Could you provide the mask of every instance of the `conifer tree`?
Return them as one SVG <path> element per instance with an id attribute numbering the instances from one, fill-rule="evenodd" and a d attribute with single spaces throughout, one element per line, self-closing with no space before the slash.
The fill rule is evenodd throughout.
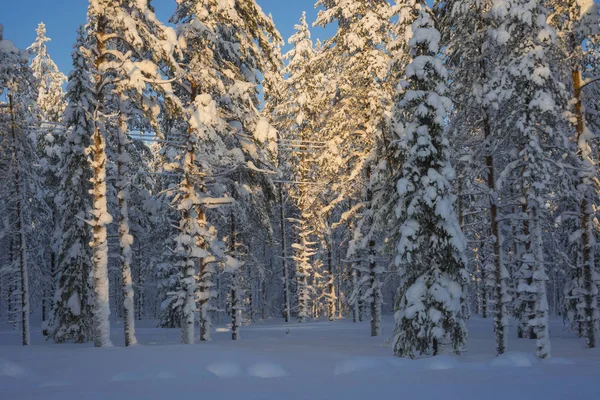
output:
<path id="1" fill-rule="evenodd" d="M 37 36 L 35 41 L 28 49 L 33 56 L 30 67 L 35 77 L 38 81 L 37 108 L 39 112 L 38 118 L 40 122 L 59 122 L 62 120 L 64 111 L 66 107 L 66 102 L 62 87 L 67 80 L 67 77 L 59 71 L 55 63 L 48 54 L 46 43 L 52 40 L 46 36 L 46 28 L 43 22 L 38 25 L 36 32 Z"/>
<path id="2" fill-rule="evenodd" d="M 47 220 L 47 229 L 51 231 L 57 227 L 57 212 L 54 202 L 55 189 L 59 184 L 58 165 L 62 156 L 61 149 L 64 139 L 62 127 L 58 124 L 62 123 L 66 102 L 62 87 L 67 79 L 58 69 L 48 52 L 46 44 L 50 40 L 46 35 L 46 26 L 41 22 L 36 30 L 37 34 L 36 40 L 28 49 L 33 56 L 30 66 L 37 83 L 37 96 L 36 105 L 37 119 L 36 124 L 39 128 L 36 137 L 36 143 L 43 181 L 45 202 L 50 211 L 50 216 Z M 42 295 L 42 314 L 44 334 L 47 334 L 48 317 L 52 312 L 53 305 L 52 300 L 54 290 L 57 258 L 56 249 L 57 244 L 52 236 L 47 236 L 40 241 L 46 255 L 42 253 L 44 268 Z"/>
<path id="3" fill-rule="evenodd" d="M 585 76 L 590 64 L 587 55 L 593 53 L 591 44 L 600 41 L 600 31 L 598 5 L 592 1 L 559 0 L 547 2 L 552 12 L 550 21 L 557 32 L 557 40 L 560 61 L 567 60 L 566 67 L 565 75 L 570 76 L 569 86 L 573 93 L 574 105 L 573 110 L 574 140 L 577 144 L 578 162 L 580 170 L 576 187 L 578 196 L 580 219 L 578 228 L 581 232 L 580 242 L 575 246 L 577 257 L 581 257 L 581 268 L 577 268 L 571 272 L 572 296 L 576 298 L 573 319 L 579 324 L 585 325 L 584 332 L 587 348 L 597 347 L 597 332 L 600 327 L 600 312 L 598 308 L 598 282 L 595 261 L 596 232 L 593 228 L 594 212 L 598 199 L 594 189 L 595 170 L 596 166 L 592 152 L 592 142 L 594 134 L 590 131 L 588 120 L 591 116 L 585 105 L 586 94 L 585 89 L 588 84 L 599 84 L 595 82 L 586 82 Z"/>
<path id="4" fill-rule="evenodd" d="M 502 60 L 495 65 L 495 76 L 498 81 L 496 93 L 501 107 L 505 106 L 505 113 L 500 117 L 503 128 L 515 127 L 507 136 L 515 147 L 501 177 L 500 186 L 510 178 L 521 191 L 515 200 L 523 199 L 520 215 L 523 223 L 520 227 L 524 240 L 522 253 L 518 259 L 519 267 L 516 273 L 516 308 L 522 331 L 531 329 L 537 340 L 537 356 L 542 359 L 550 357 L 550 340 L 548 334 L 548 315 L 549 311 L 546 289 L 548 277 L 544 260 L 544 218 L 545 208 L 551 196 L 550 184 L 558 175 L 568 179 L 562 160 L 563 155 L 571 153 L 566 145 L 565 124 L 561 114 L 566 105 L 564 86 L 558 82 L 548 61 L 548 54 L 553 44 L 555 32 L 546 22 L 546 13 L 539 4 L 518 0 L 496 3 L 492 13 L 494 26 L 493 37 L 502 52 Z"/>
<path id="5" fill-rule="evenodd" d="M 88 244 L 91 240 L 89 228 L 85 222 L 91 208 L 91 174 L 87 164 L 87 154 L 93 130 L 94 91 L 92 78 L 89 73 L 89 61 L 83 51 L 87 44 L 85 33 L 80 27 L 72 55 L 73 61 L 73 70 L 70 74 L 67 89 L 69 104 L 65 112 L 65 124 L 68 130 L 67 136 L 62 149 L 61 163 L 59 167 L 60 185 L 55 200 L 58 215 L 57 260 L 57 284 L 51 326 L 51 335 L 56 342 L 73 341 L 81 343 L 90 339 L 92 318 L 91 309 L 91 292 L 90 279 L 92 254 Z"/>
<path id="6" fill-rule="evenodd" d="M 12 281 L 18 284 L 13 286 L 14 294 L 19 293 L 20 301 L 19 309 L 22 344 L 25 346 L 30 345 L 30 304 L 29 263 L 36 253 L 31 243 L 37 244 L 33 233 L 35 209 L 40 202 L 41 183 L 31 166 L 36 164 L 37 160 L 34 144 L 31 139 L 30 125 L 35 117 L 32 113 L 35 108 L 35 79 L 31 70 L 28 66 L 28 58 L 25 52 L 16 48 L 14 44 L 3 37 L 3 30 L 0 25 L 0 88 L 2 100 L 2 108 L 7 110 L 1 124 L 1 159 L 3 181 L 10 182 L 3 189 L 4 209 L 8 211 L 7 220 L 14 256 L 12 257 L 18 268 L 11 268 L 18 278 Z"/>
<path id="7" fill-rule="evenodd" d="M 440 35 L 435 26 L 429 10 L 423 5 L 416 5 L 420 15 L 412 25 L 412 35 L 409 40 L 412 60 L 406 68 L 406 80 L 401 81 L 402 97 L 395 110 L 396 128 L 400 147 L 405 156 L 397 186 L 400 197 L 397 207 L 402 223 L 398 228 L 400 239 L 397 246 L 396 263 L 400 268 L 403 281 L 398 293 L 394 345 L 394 351 L 397 356 L 414 357 L 415 353 L 436 355 L 448 349 L 457 354 L 465 342 L 467 333 L 461 314 L 462 284 L 465 262 L 465 240 L 459 226 L 454 206 L 456 196 L 452 194 L 451 181 L 456 175 L 449 161 L 449 143 L 444 130 L 444 122 L 452 105 L 451 101 L 445 96 L 447 92 L 446 81 L 448 74 L 437 54 L 439 49 Z"/>
<path id="8" fill-rule="evenodd" d="M 386 114 L 390 112 L 394 91 L 394 84 L 391 75 L 392 56 L 390 49 L 393 39 L 392 17 L 394 10 L 387 1 L 365 1 L 336 0 L 316 2 L 321 9 L 314 26 L 325 26 L 337 22 L 338 28 L 335 34 L 323 44 L 323 49 L 319 53 L 317 65 L 324 70 L 331 89 L 327 91 L 329 114 L 325 116 L 319 130 L 328 150 L 321 153 L 317 159 L 319 167 L 319 181 L 327 183 L 327 192 L 322 198 L 323 209 L 319 211 L 321 216 L 343 215 L 345 224 L 336 221 L 331 225 L 359 227 L 363 224 L 353 222 L 361 218 L 369 218 L 371 201 L 365 197 L 370 189 L 370 174 L 366 171 L 372 170 L 378 141 L 382 141 L 386 127 Z M 349 246 L 348 258 L 354 258 L 365 253 L 373 253 L 376 240 L 364 239 Z M 334 209 L 351 199 L 354 204 L 347 213 L 336 213 Z M 365 299 L 363 295 L 359 295 L 361 279 L 357 277 L 357 286 L 352 297 L 362 305 Z M 380 270 L 376 264 L 368 264 L 365 268 L 356 263 L 354 268 L 358 268 L 357 275 L 363 270 Z M 361 321 L 363 307 L 358 306 Z M 374 296 L 367 296 L 366 300 L 371 301 Z M 368 246 L 361 249 L 357 245 Z"/>
<path id="9" fill-rule="evenodd" d="M 488 218 L 485 223 L 475 225 L 468 236 L 476 245 L 477 254 L 472 257 L 486 261 L 471 269 L 481 278 L 481 298 L 485 300 L 485 308 L 487 313 L 488 285 L 492 291 L 492 296 L 497 355 L 507 351 L 508 339 L 508 306 L 511 300 L 508 283 L 510 277 L 507 264 L 499 204 L 500 198 L 496 185 L 498 169 L 502 167 L 500 153 L 505 150 L 504 131 L 497 122 L 499 113 L 496 100 L 486 95 L 493 89 L 493 65 L 499 61 L 497 47 L 490 40 L 492 29 L 489 19 L 492 1 L 455 0 L 444 3 L 440 11 L 442 18 L 442 41 L 449 46 L 446 60 L 451 70 L 451 98 L 456 101 L 451 130 L 457 132 L 453 137 L 457 155 L 472 160 L 463 166 L 463 191 L 477 191 L 478 185 L 472 183 L 480 178 L 488 187 L 481 193 L 483 201 L 468 201 L 465 213 L 479 213 L 482 207 L 487 208 Z M 459 202 L 464 200 L 459 188 Z M 484 231 L 477 231 L 478 226 L 484 226 Z"/>
<path id="10" fill-rule="evenodd" d="M 95 86 L 94 132 L 91 148 L 93 176 L 92 180 L 93 192 L 92 228 L 94 306 L 94 332 L 96 346 L 109 346 L 110 313 L 107 270 L 108 256 L 107 233 L 106 226 L 112 222 L 112 217 L 108 211 L 106 193 L 107 139 L 111 137 L 117 144 L 117 184 L 120 214 L 119 223 L 119 235 L 122 285 L 125 314 L 125 331 L 126 345 L 136 344 L 134 322 L 134 298 L 130 262 L 131 246 L 133 239 L 129 232 L 128 209 L 128 185 L 127 168 L 130 158 L 127 152 L 127 123 L 137 112 L 150 120 L 154 117 L 155 101 L 147 96 L 148 91 L 163 93 L 167 98 L 172 91 L 168 81 L 164 81 L 162 77 L 178 67 L 174 55 L 178 48 L 175 31 L 165 27 L 157 20 L 149 1 L 128 1 L 90 0 L 88 11 L 88 30 L 93 51 L 89 51 Z"/>
<path id="11" fill-rule="evenodd" d="M 176 23 L 186 42 L 180 100 L 183 117 L 187 124 L 186 153 L 178 169 L 183 170 L 184 180 L 180 185 L 183 195 L 177 198 L 179 209 L 183 211 L 177 248 L 184 268 L 182 286 L 184 293 L 184 316 L 182 324 L 184 331 L 184 342 L 189 343 L 193 340 L 194 283 L 193 258 L 199 259 L 199 283 L 201 340 L 210 340 L 210 314 L 214 306 L 210 303 L 214 293 L 212 278 L 214 271 L 212 263 L 225 261 L 222 243 L 218 239 L 214 225 L 207 220 L 207 208 L 231 202 L 233 198 L 211 190 L 210 184 L 219 181 L 218 174 L 226 180 L 229 172 L 239 168 L 260 171 L 260 161 L 257 156 L 263 148 L 272 146 L 274 135 L 265 119 L 261 118 L 257 110 L 259 73 L 263 76 L 263 88 L 267 97 L 272 84 L 272 77 L 279 66 L 279 61 L 272 45 L 280 40 L 272 21 L 264 15 L 254 1 L 234 2 L 223 5 L 213 1 L 181 1 L 171 21 Z M 239 265 L 232 261 L 229 265 Z"/>

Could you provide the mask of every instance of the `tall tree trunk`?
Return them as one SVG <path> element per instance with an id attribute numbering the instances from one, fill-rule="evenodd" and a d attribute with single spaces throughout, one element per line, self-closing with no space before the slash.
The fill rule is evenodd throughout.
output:
<path id="1" fill-rule="evenodd" d="M 357 272 L 357 276 L 358 284 L 357 291 L 358 301 L 357 299 L 358 307 L 358 318 L 359 322 L 363 322 L 364 318 L 365 310 L 364 298 L 363 300 L 362 295 L 360 292 L 360 288 L 362 280 L 362 273 L 359 269 Z"/>
<path id="2" fill-rule="evenodd" d="M 464 232 L 464 205 L 463 180 L 462 173 L 458 170 L 458 192 L 457 196 L 458 202 L 458 222 L 462 232 Z M 467 319 L 471 318 L 471 302 L 470 283 L 469 281 L 465 281 L 462 286 L 463 296 L 461 307 L 462 318 Z M 468 267 L 468 272 L 469 274 L 475 271 L 474 267 L 471 263 Z"/>
<path id="3" fill-rule="evenodd" d="M 21 292 L 21 318 L 22 340 L 23 347 L 30 345 L 30 337 L 29 314 L 30 309 L 29 300 L 28 262 L 27 261 L 27 250 L 24 219 L 23 212 L 21 178 L 17 168 L 15 187 L 17 199 L 16 207 L 17 217 L 17 228 L 19 240 L 19 260 L 20 270 Z"/>
<path id="4" fill-rule="evenodd" d="M 181 338 L 183 344 L 193 344 L 195 335 L 196 289 L 196 260 L 192 256 L 191 252 L 188 249 L 182 261 L 182 290 L 184 294 L 181 324 Z M 191 179 L 194 172 L 195 156 L 195 152 L 194 141 L 192 140 L 193 128 L 188 123 L 187 152 L 183 167 L 184 179 L 182 184 L 185 188 L 185 193 L 183 201 L 190 201 L 191 194 L 195 192 L 195 189 Z M 198 221 L 198 205 L 194 204 L 183 209 L 181 217 L 182 224 L 182 228 L 190 229 L 191 226 Z M 191 84 L 191 103 L 193 103 L 197 95 L 197 85 L 193 81 Z"/>
<path id="5" fill-rule="evenodd" d="M 546 359 L 551 357 L 551 347 L 548 326 L 548 306 L 546 284 L 548 279 L 545 268 L 544 261 L 544 257 L 543 240 L 539 204 L 531 205 L 531 216 L 533 232 L 535 243 L 535 265 L 533 273 L 533 283 L 536 289 L 535 306 L 534 305 L 535 317 L 535 322 L 534 326 L 537 343 L 537 357 L 540 359 Z"/>
<path id="6" fill-rule="evenodd" d="M 352 305 L 352 309 L 353 321 L 354 323 L 358 322 L 359 318 L 359 309 L 358 298 L 360 295 L 358 285 L 358 273 L 354 263 L 352 266 L 352 284 L 354 296 L 353 297 L 351 307 Z"/>
<path id="7" fill-rule="evenodd" d="M 238 340 L 240 337 L 239 332 L 241 324 L 241 306 L 240 302 L 241 298 L 239 283 L 239 271 L 235 270 L 232 274 L 231 291 L 231 303 L 232 325 L 232 340 Z M 236 227 L 234 214 L 232 209 L 231 218 L 231 234 L 230 251 L 231 257 L 236 257 Z"/>
<path id="8" fill-rule="evenodd" d="M 210 331 L 211 327 L 210 302 L 210 293 L 212 289 L 212 275 L 211 266 L 207 263 L 205 259 L 200 259 L 199 272 L 200 276 L 199 283 L 200 294 L 198 302 L 199 303 L 200 319 L 199 323 L 200 327 L 200 341 L 210 341 L 211 339 Z"/>
<path id="9" fill-rule="evenodd" d="M 117 185 L 118 192 L 117 194 L 120 213 L 119 218 L 119 230 L 120 256 L 124 319 L 125 346 L 129 346 L 137 344 L 137 340 L 135 334 L 135 325 L 134 292 L 131 268 L 132 260 L 132 251 L 133 237 L 130 233 L 129 222 L 129 211 L 128 207 L 129 195 L 128 169 L 129 159 L 129 155 L 126 148 L 128 144 L 126 118 L 122 112 L 119 116 L 119 123 L 117 135 Z"/>
<path id="10" fill-rule="evenodd" d="M 375 337 L 381 335 L 381 319 L 382 297 L 381 293 L 376 261 L 375 260 L 375 240 L 369 240 L 369 267 L 370 275 L 371 297 L 371 336 Z"/>
<path id="11" fill-rule="evenodd" d="M 24 192 L 22 173 L 19 159 L 20 155 L 18 150 L 17 127 L 16 115 L 13 96 L 10 94 L 8 95 L 11 118 L 11 128 L 13 151 L 12 160 L 15 170 L 15 179 L 14 183 L 15 187 L 16 207 L 16 224 L 18 239 L 18 251 L 20 275 L 21 295 L 21 319 L 22 341 L 23 346 L 30 346 L 30 337 L 29 314 L 30 309 L 29 300 L 29 291 L 28 268 L 27 250 L 24 215 Z"/>
<path id="12" fill-rule="evenodd" d="M 94 118 L 94 131 L 91 150 L 93 175 L 92 184 L 93 188 L 92 235 L 92 279 L 94 294 L 94 302 L 93 313 L 94 317 L 93 326 L 94 346 L 99 347 L 113 346 L 110 339 L 110 307 L 109 288 L 107 227 L 112 221 L 112 217 L 108 211 L 106 192 L 106 142 L 100 126 L 104 124 L 103 105 L 104 99 L 102 93 L 104 82 L 101 75 L 96 75 L 96 85 L 95 90 L 97 103 Z M 95 71 L 102 71 L 105 58 L 104 29 L 106 22 L 106 17 L 100 17 L 96 37 L 97 46 Z"/>
<path id="13" fill-rule="evenodd" d="M 281 241 L 281 253 L 282 263 L 283 281 L 284 303 L 284 314 L 285 322 L 289 322 L 291 317 L 290 312 L 290 295 L 289 280 L 287 262 L 286 235 L 285 213 L 285 209 L 283 191 L 283 185 L 281 182 L 279 185 L 280 219 Z"/>
<path id="14" fill-rule="evenodd" d="M 338 252 L 337 273 L 338 277 L 337 281 L 337 293 L 336 302 L 338 314 L 338 318 L 342 318 L 343 317 L 342 312 L 341 302 L 342 290 L 342 268 L 341 255 L 339 250 Z"/>
<path id="15" fill-rule="evenodd" d="M 583 316 L 584 332 L 587 348 L 596 348 L 596 334 L 598 315 L 598 289 L 594 280 L 594 270 L 595 264 L 594 255 L 595 237 L 592 223 L 594 216 L 594 208 L 592 202 L 591 181 L 594 177 L 593 169 L 594 165 L 590 158 L 590 150 L 584 112 L 582 91 L 583 81 L 580 68 L 576 67 L 572 72 L 572 78 L 574 90 L 577 139 L 582 165 L 585 169 L 579 182 L 583 192 L 580 207 L 582 240 L 583 288 L 582 298 L 580 302 L 583 306 Z"/>
<path id="16" fill-rule="evenodd" d="M 495 303 L 494 328 L 496 339 L 496 350 L 498 355 L 505 353 L 507 349 L 508 325 L 508 319 L 506 303 L 509 302 L 506 284 L 506 279 L 508 279 L 508 272 L 505 266 L 501 246 L 502 239 L 498 221 L 498 213 L 497 198 L 495 184 L 495 179 L 494 158 L 492 153 L 491 144 L 487 144 L 490 146 L 486 159 L 487 177 L 487 183 L 489 192 L 490 210 L 490 225 L 491 229 L 493 252 L 494 272 L 493 270 L 494 294 L 493 299 Z M 486 113 L 484 124 L 485 135 L 488 140 L 491 136 L 490 124 Z"/>
<path id="17" fill-rule="evenodd" d="M 328 245 L 327 253 L 328 267 L 328 313 L 329 321 L 333 321 L 335 319 L 336 305 L 335 282 L 334 284 L 335 278 L 334 269 L 332 255 L 332 249 L 331 238 L 329 238 Z"/>

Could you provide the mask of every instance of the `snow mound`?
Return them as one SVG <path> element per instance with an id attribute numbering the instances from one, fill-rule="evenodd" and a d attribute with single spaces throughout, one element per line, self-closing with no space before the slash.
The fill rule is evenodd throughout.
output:
<path id="1" fill-rule="evenodd" d="M 409 367 L 413 365 L 413 360 L 407 359 L 408 358 L 392 357 L 388 357 L 390 358 L 386 358 L 386 360 L 391 366 L 396 367 Z"/>
<path id="2" fill-rule="evenodd" d="M 491 360 L 489 365 L 493 367 L 532 367 L 536 363 L 536 359 L 532 354 L 521 352 L 508 352 Z"/>
<path id="3" fill-rule="evenodd" d="M 356 358 L 348 359 L 341 362 L 335 365 L 334 370 L 334 375 L 343 375 L 352 373 L 360 371 L 363 371 L 380 367 L 384 365 L 383 361 L 375 358 L 363 357 L 358 357 Z"/>
<path id="4" fill-rule="evenodd" d="M 248 368 L 248 374 L 251 376 L 261 378 L 275 378 L 288 376 L 288 374 L 281 366 L 277 364 L 265 363 L 260 363 L 252 366 Z"/>
<path id="5" fill-rule="evenodd" d="M 455 357 L 444 355 L 437 356 L 420 359 L 415 362 L 424 369 L 431 370 L 444 370 L 453 369 L 459 367 L 460 361 Z"/>
<path id="6" fill-rule="evenodd" d="M 5 360 L 0 360 L 0 376 L 11 377 L 15 378 L 20 377 L 26 375 L 26 370 L 20 366 L 12 362 Z"/>
<path id="7" fill-rule="evenodd" d="M 207 370 L 216 376 L 220 378 L 233 378 L 238 376 L 241 372 L 241 367 L 235 363 L 229 362 L 218 362 L 220 363 L 215 363 L 208 366 Z"/>

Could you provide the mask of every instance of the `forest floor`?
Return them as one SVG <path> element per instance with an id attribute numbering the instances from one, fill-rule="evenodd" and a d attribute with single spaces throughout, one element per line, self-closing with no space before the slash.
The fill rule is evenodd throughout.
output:
<path id="1" fill-rule="evenodd" d="M 542 362 L 535 360 L 535 340 L 517 339 L 513 326 L 509 343 L 510 352 L 501 357 L 494 357 L 494 339 L 491 320 L 475 317 L 469 321 L 468 350 L 459 357 L 443 356 L 410 360 L 393 357 L 391 348 L 385 342 L 392 334 L 393 318 L 386 315 L 383 324 L 383 335 L 377 338 L 369 337 L 369 322 L 354 324 L 348 320 L 311 322 L 301 325 L 294 323 L 287 325 L 280 320 L 271 320 L 243 327 L 240 341 L 231 342 L 228 327 L 216 328 L 211 342 L 185 346 L 179 344 L 180 330 L 154 328 L 154 321 L 138 322 L 137 335 L 140 345 L 128 348 L 122 347 L 122 325 L 113 322 L 114 348 L 96 349 L 90 345 L 56 344 L 45 342 L 39 329 L 32 331 L 33 345 L 27 348 L 19 346 L 19 333 L 6 326 L 0 326 L 0 398 L 20 400 L 37 399 L 80 400 L 159 399 L 192 398 L 218 400 L 280 399 L 285 400 L 308 399 L 433 399 L 490 400 L 598 398 L 600 394 L 600 349 L 586 350 L 583 342 L 565 328 L 560 319 L 552 319 L 551 330 L 553 358 Z"/>

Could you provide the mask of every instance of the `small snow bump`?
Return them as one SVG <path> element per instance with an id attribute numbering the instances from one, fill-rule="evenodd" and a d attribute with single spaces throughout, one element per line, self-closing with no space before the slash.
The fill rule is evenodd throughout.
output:
<path id="1" fill-rule="evenodd" d="M 554 357 L 543 361 L 544 364 L 557 365 L 573 365 L 576 363 L 575 362 L 569 359 L 557 357 Z"/>
<path id="2" fill-rule="evenodd" d="M 495 367 L 532 367 L 536 363 L 536 359 L 532 354 L 521 352 L 508 352 L 497 357 L 490 361 L 490 366 Z"/>
<path id="3" fill-rule="evenodd" d="M 334 368 L 334 375 L 343 375 L 352 373 L 371 369 L 383 366 L 382 360 L 366 357 L 357 358 L 349 359 L 337 364 Z"/>
<path id="4" fill-rule="evenodd" d="M 20 366 L 12 362 L 4 360 L 5 361 L 0 361 L 0 376 L 13 377 L 13 378 L 20 377 L 26 375 L 26 370 Z"/>
<path id="5" fill-rule="evenodd" d="M 451 356 L 442 355 L 426 358 L 421 359 L 417 361 L 424 369 L 435 370 L 444 370 L 453 369 L 458 367 L 460 362 L 457 358 Z"/>
<path id="6" fill-rule="evenodd" d="M 289 375 L 281 366 L 277 364 L 265 363 L 260 363 L 252 366 L 248 368 L 248 374 L 251 376 L 261 378 L 275 378 L 284 377 Z"/>
<path id="7" fill-rule="evenodd" d="M 221 362 L 219 363 L 215 363 L 208 366 L 207 370 L 212 373 L 216 376 L 220 378 L 233 378 L 238 376 L 241 372 L 240 366 L 234 363 L 230 362 Z"/>

